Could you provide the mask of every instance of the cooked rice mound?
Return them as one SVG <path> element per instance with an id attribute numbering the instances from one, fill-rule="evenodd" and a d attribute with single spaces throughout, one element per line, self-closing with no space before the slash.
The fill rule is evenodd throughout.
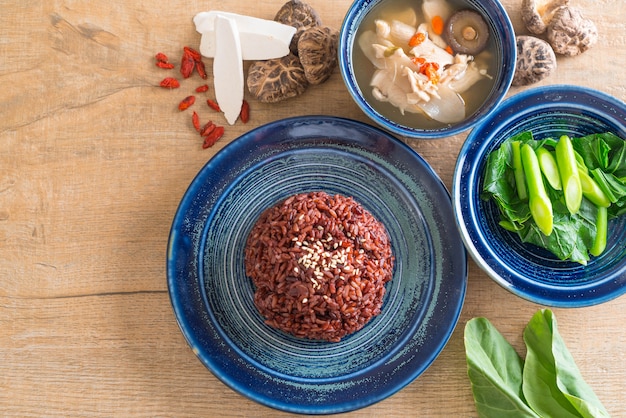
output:
<path id="1" fill-rule="evenodd" d="M 312 192 L 295 195 L 263 212 L 250 232 L 245 249 L 245 267 L 256 288 L 254 302 L 267 324 L 297 337 L 336 342 L 345 336 L 358 330 L 380 313 L 386 284 L 392 278 L 394 259 L 388 235 L 384 226 L 352 198 L 339 195 L 331 196 L 324 192 Z"/>

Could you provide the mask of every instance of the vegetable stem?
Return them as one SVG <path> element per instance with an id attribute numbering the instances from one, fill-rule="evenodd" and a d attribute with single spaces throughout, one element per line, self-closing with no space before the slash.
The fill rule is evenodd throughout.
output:
<path id="1" fill-rule="evenodd" d="M 579 167 L 579 174 L 582 190 L 583 196 L 596 205 L 596 206 L 601 207 L 608 208 L 611 204 L 609 199 L 599 186 L 587 172 Z"/>
<path id="2" fill-rule="evenodd" d="M 520 151 L 521 147 L 520 141 L 514 141 L 511 143 L 512 155 L 512 162 L 514 173 L 515 183 L 518 196 L 522 201 L 526 201 L 528 198 L 527 188 L 526 186 Z"/>
<path id="3" fill-rule="evenodd" d="M 579 211 L 582 199 L 582 189 L 575 155 L 571 140 L 567 135 L 563 135 L 557 143 L 555 148 L 556 150 L 556 158 L 564 194 L 566 205 L 571 214 L 575 214 Z"/>
<path id="4" fill-rule="evenodd" d="M 562 186 L 559 171 L 555 157 L 547 149 L 543 147 L 539 147 L 535 152 L 536 152 L 541 170 L 551 187 L 555 190 L 561 190 Z"/>
<path id="5" fill-rule="evenodd" d="M 596 220 L 596 235 L 592 246 L 589 250 L 590 253 L 595 256 L 599 256 L 603 252 L 606 247 L 607 238 L 608 220 L 608 212 L 606 207 L 598 207 L 597 215 Z"/>
<path id="6" fill-rule="evenodd" d="M 543 234 L 548 236 L 552 233 L 553 225 L 553 221 L 552 204 L 546 192 L 537 156 L 533 148 L 528 143 L 521 146 L 521 157 L 528 188 L 529 206 L 533 219 Z"/>

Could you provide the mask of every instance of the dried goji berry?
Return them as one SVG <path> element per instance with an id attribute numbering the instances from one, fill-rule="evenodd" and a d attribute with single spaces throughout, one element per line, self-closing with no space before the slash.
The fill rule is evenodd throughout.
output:
<path id="1" fill-rule="evenodd" d="M 160 82 L 160 86 L 164 88 L 176 88 L 180 87 L 178 80 L 172 77 L 167 77 Z"/>
<path id="2" fill-rule="evenodd" d="M 195 67 L 198 73 L 202 79 L 207 79 L 208 77 L 206 72 L 204 63 L 200 60 L 196 61 L 195 62 Z"/>
<path id="3" fill-rule="evenodd" d="M 182 57 L 181 60 L 181 66 L 180 71 L 182 75 L 185 79 L 190 77 L 195 67 L 195 62 L 193 58 L 189 53 L 185 52 L 184 52 Z"/>
<path id="4" fill-rule="evenodd" d="M 204 149 L 208 148 L 212 146 L 223 136 L 224 132 L 224 127 L 222 126 L 217 126 L 209 135 L 205 136 L 202 148 Z"/>
<path id="5" fill-rule="evenodd" d="M 218 104 L 214 101 L 210 99 L 208 99 L 207 102 L 208 106 L 214 110 L 220 112 L 218 111 L 222 111 L 221 110 Z"/>
<path id="6" fill-rule="evenodd" d="M 155 57 L 158 63 L 159 62 L 165 62 L 165 63 L 169 61 L 168 57 L 163 53 L 160 52 L 156 54 Z"/>
<path id="7" fill-rule="evenodd" d="M 425 64 L 426 60 L 424 57 L 413 57 L 411 60 L 415 65 L 420 66 L 424 64 Z"/>
<path id="8" fill-rule="evenodd" d="M 173 69 L 174 67 L 174 65 L 168 62 L 158 61 L 157 60 L 156 65 L 157 67 L 167 69 Z"/>
<path id="9" fill-rule="evenodd" d="M 194 111 L 192 115 L 192 122 L 193 126 L 196 131 L 200 132 L 200 124 L 199 115 Z"/>
<path id="10" fill-rule="evenodd" d="M 201 54 L 196 50 L 190 47 L 186 46 L 184 46 L 183 51 L 184 49 L 184 53 L 190 56 L 191 56 L 194 61 L 199 61 L 201 58 Z"/>
<path id="11" fill-rule="evenodd" d="M 204 137 L 208 135 L 215 129 L 217 125 L 216 125 L 211 121 L 209 121 L 202 127 L 200 131 L 200 135 Z"/>
<path id="12" fill-rule="evenodd" d="M 199 93 L 208 91 L 209 87 L 207 84 L 205 84 L 203 85 L 199 86 L 194 90 Z"/>
<path id="13" fill-rule="evenodd" d="M 241 109 L 240 113 L 240 117 L 241 121 L 245 124 L 249 121 L 249 103 L 245 100 L 243 100 Z"/>
<path id="14" fill-rule="evenodd" d="M 439 65 L 435 62 L 426 62 L 420 69 L 420 73 L 423 74 L 428 77 L 428 80 L 434 84 L 437 84 L 439 81 L 439 72 L 438 74 Z"/>
<path id="15" fill-rule="evenodd" d="M 426 36 L 425 34 L 421 32 L 416 32 L 410 39 L 408 43 L 409 46 L 412 47 L 419 45 L 426 40 Z"/>
<path id="16" fill-rule="evenodd" d="M 180 111 L 186 110 L 188 108 L 195 103 L 195 96 L 191 95 L 186 97 L 180 102 L 178 107 Z"/>

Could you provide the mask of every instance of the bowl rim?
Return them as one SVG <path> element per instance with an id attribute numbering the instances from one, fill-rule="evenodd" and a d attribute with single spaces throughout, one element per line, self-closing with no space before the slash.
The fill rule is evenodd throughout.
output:
<path id="1" fill-rule="evenodd" d="M 226 385 L 238 393 L 265 406 L 288 412 L 310 414 L 327 414 L 351 411 L 371 405 L 396 393 L 421 375 L 434 361 L 445 347 L 458 323 L 464 302 L 467 283 L 467 265 L 466 250 L 459 238 L 447 243 L 462 252 L 456 255 L 460 261 L 455 262 L 454 278 L 448 280 L 455 283 L 455 288 L 442 292 L 439 298 L 445 300 L 445 310 L 450 313 L 452 320 L 436 326 L 431 323 L 439 337 L 431 344 L 437 348 L 423 356 L 422 364 L 408 370 L 402 380 L 389 386 L 389 382 L 385 383 L 386 389 L 379 391 L 367 398 L 349 398 L 339 404 L 319 405 L 300 405 L 294 404 L 283 398 L 270 398 L 266 395 L 256 391 L 244 382 L 239 382 L 230 375 L 223 373 L 224 369 L 215 365 L 227 359 L 215 360 L 202 344 L 202 339 L 215 337 L 198 336 L 190 317 L 190 309 L 182 299 L 189 289 L 180 290 L 176 288 L 179 258 L 175 255 L 185 250 L 177 246 L 187 239 L 179 230 L 187 212 L 195 199 L 194 192 L 211 175 L 211 168 L 215 161 L 225 160 L 239 153 L 243 142 L 259 145 L 263 133 L 279 125 L 284 130 L 303 121 L 312 121 L 339 124 L 338 131 L 334 134 L 328 134 L 330 138 L 339 138 L 347 133 L 346 126 L 357 127 L 376 134 L 378 139 L 385 138 L 403 150 L 409 151 L 414 158 L 437 186 L 436 192 L 450 201 L 450 216 L 452 217 L 451 197 L 444 184 L 434 171 L 420 155 L 402 142 L 378 128 L 353 120 L 328 116 L 298 116 L 272 122 L 249 131 L 229 144 L 204 165 L 192 181 L 182 198 L 173 220 L 168 243 L 166 263 L 167 283 L 170 300 L 179 327 L 188 344 L 204 366 Z M 407 367 L 416 356 L 415 352 L 411 351 L 409 360 L 397 355 L 376 372 L 389 374 L 392 367 Z M 238 355 L 238 348 L 233 348 L 231 355 Z M 452 221 L 452 230 L 456 235 L 456 229 Z M 398 361 L 403 361 L 401 365 L 394 364 Z"/>
<path id="2" fill-rule="evenodd" d="M 599 116 L 605 116 L 608 122 L 621 128 L 619 135 L 626 139 L 626 103 L 604 92 L 592 88 L 567 84 L 555 84 L 546 86 L 529 88 L 506 99 L 497 110 L 475 127 L 469 134 L 461 148 L 455 166 L 452 185 L 453 207 L 456 222 L 466 249 L 471 257 L 486 274 L 498 284 L 512 293 L 528 301 L 548 306 L 567 308 L 574 308 L 591 306 L 610 301 L 626 293 L 626 262 L 607 277 L 591 282 L 599 285 L 616 285 L 607 292 L 596 292 L 597 288 L 590 285 L 570 287 L 571 292 L 566 292 L 557 286 L 544 285 L 540 282 L 521 279 L 515 275 L 502 273 L 498 263 L 491 259 L 486 259 L 478 246 L 490 247 L 481 238 L 481 234 L 475 231 L 470 215 L 466 217 L 462 198 L 466 197 L 467 182 L 480 178 L 480 174 L 475 174 L 480 164 L 467 155 L 475 153 L 472 157 L 484 157 L 484 151 L 490 148 L 493 139 L 504 127 L 508 127 L 513 119 L 520 120 L 538 106 L 547 109 L 560 107 L 573 110 L 586 109 Z M 580 101 L 580 96 L 586 96 L 595 100 L 605 109 L 585 105 Z M 515 285 L 522 282 L 531 283 L 534 289 L 527 290 L 521 289 Z M 494 126 L 494 120 L 500 117 L 505 118 L 501 126 Z M 521 106 L 529 101 L 536 102 L 541 99 L 541 105 Z M 584 298 L 580 298 L 580 291 L 585 291 Z M 474 211 L 473 207 L 466 211 Z M 612 109 L 612 115 L 608 109 Z"/>
<path id="3" fill-rule="evenodd" d="M 364 114 L 385 130 L 408 138 L 434 140 L 448 137 L 458 134 L 474 127 L 494 112 L 505 98 L 512 84 L 517 58 L 516 36 L 512 22 L 502 4 L 497 0 L 466 0 L 474 7 L 490 13 L 496 13 L 501 20 L 499 21 L 505 28 L 502 40 L 503 48 L 503 54 L 508 57 L 500 68 L 503 75 L 500 92 L 495 95 L 489 109 L 478 110 L 473 120 L 467 118 L 460 123 L 455 125 L 434 129 L 421 129 L 408 127 L 395 122 L 379 113 L 363 98 L 353 72 L 349 68 L 357 30 L 353 28 L 354 23 L 359 24 L 367 14 L 363 6 L 377 5 L 384 0 L 355 0 L 349 8 L 342 22 L 339 34 L 338 64 L 343 81 L 351 97 Z"/>

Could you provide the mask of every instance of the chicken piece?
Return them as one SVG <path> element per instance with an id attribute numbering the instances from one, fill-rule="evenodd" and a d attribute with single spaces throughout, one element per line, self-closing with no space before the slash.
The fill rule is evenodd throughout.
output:
<path id="1" fill-rule="evenodd" d="M 407 98 L 407 91 L 410 91 L 410 86 L 408 85 L 408 81 L 404 82 L 406 79 L 397 76 L 389 70 L 377 70 L 372 77 L 370 85 L 373 87 L 372 92 L 373 96 L 378 100 L 382 102 L 388 102 L 399 109 L 401 114 L 405 114 L 406 111 L 415 112 L 415 109 L 412 110 Z"/>
<path id="2" fill-rule="evenodd" d="M 420 25 L 418 32 L 424 33 L 426 36 L 425 40 L 411 49 L 410 53 L 416 57 L 423 57 L 429 62 L 436 62 L 441 67 L 452 64 L 453 62 L 453 56 L 444 49 L 435 44 L 428 36 L 428 33 L 425 25 Z"/>
<path id="3" fill-rule="evenodd" d="M 447 81 L 447 85 L 454 91 L 460 94 L 462 94 L 478 82 L 486 78 L 491 78 L 486 69 L 480 67 L 474 60 L 468 64 L 464 73 L 458 75 Z"/>
<path id="4" fill-rule="evenodd" d="M 392 43 L 381 38 L 373 31 L 366 31 L 358 37 L 358 45 L 366 57 L 375 67 L 380 69 L 385 68 L 386 64 L 385 62 L 384 51 L 388 48 L 393 47 Z M 382 48 L 383 52 L 379 52 Z"/>

